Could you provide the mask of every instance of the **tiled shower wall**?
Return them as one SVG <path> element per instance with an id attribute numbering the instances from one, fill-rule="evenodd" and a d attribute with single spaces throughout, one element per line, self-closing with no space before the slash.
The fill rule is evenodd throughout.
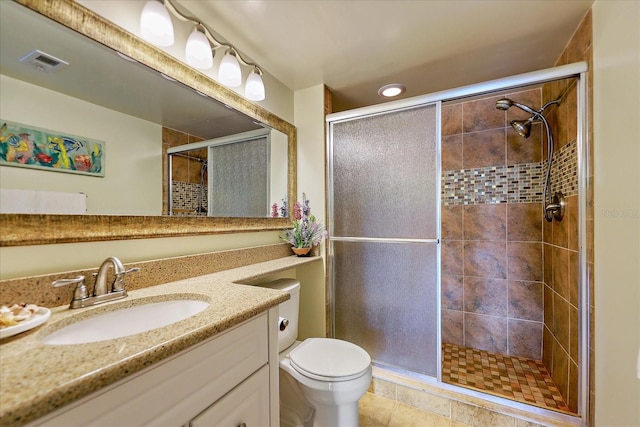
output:
<path id="1" fill-rule="evenodd" d="M 569 79 L 545 84 L 542 89 L 543 103 L 562 96 L 562 102 L 558 108 L 552 110 L 548 117 L 556 142 L 555 161 L 559 167 L 558 173 L 554 173 L 553 187 L 555 192 L 561 187 L 567 202 L 565 217 L 561 222 L 544 223 L 543 231 L 544 269 L 544 314 L 543 361 L 572 411 L 578 411 L 578 338 L 579 334 L 578 321 L 579 274 L 578 205 L 577 177 L 575 169 L 577 165 L 577 88 L 575 79 Z M 591 71 L 591 12 L 588 12 L 555 65 L 561 65 L 587 60 Z M 590 266 L 592 266 L 592 228 L 587 228 L 587 252 Z M 593 211 L 592 198 L 588 195 L 587 223 L 592 225 Z M 591 77 L 587 82 L 589 104 L 591 104 L 592 82 Z M 593 377 L 591 379 L 591 399 L 593 399 Z M 591 127 L 588 139 L 592 145 Z M 558 179 L 562 179 L 565 185 L 558 185 Z M 591 275 L 585 279 L 593 280 Z"/>
<path id="2" fill-rule="evenodd" d="M 442 106 L 442 338 L 443 342 L 538 360 L 542 359 L 543 311 L 542 187 L 544 182 L 542 159 L 542 129 L 540 124 L 534 125 L 529 139 L 521 138 L 509 125 L 510 120 L 527 118 L 527 114 L 513 107 L 505 112 L 495 108 L 496 101 L 504 96 L 539 109 L 542 95 L 541 89 L 537 88 Z"/>
<path id="3" fill-rule="evenodd" d="M 200 181 L 201 163 L 197 161 L 179 157 L 173 155 L 173 185 L 171 189 L 174 203 L 174 215 L 184 214 L 193 215 L 198 205 L 198 198 L 202 197 L 202 204 L 206 209 L 207 203 L 206 191 L 201 191 L 200 186 Z M 168 174 L 167 149 L 173 147 L 202 141 L 204 139 L 175 130 L 163 127 L 162 133 L 163 175 L 163 215 L 168 215 Z M 207 149 L 202 150 L 190 152 L 190 156 L 198 157 L 207 160 Z"/>
<path id="4" fill-rule="evenodd" d="M 576 82 L 572 79 L 569 86 L 567 80 L 546 85 L 543 89 L 543 102 L 562 97 L 562 101 L 558 108 L 554 108 L 548 116 L 555 141 L 554 166 L 552 177 L 552 187 L 554 192 L 562 190 L 566 201 L 565 215 L 562 221 L 543 222 L 544 291 L 543 362 L 567 402 L 572 410 L 577 410 L 578 310 L 578 274 L 579 268 L 578 245 L 578 208 L 577 171 L 575 167 L 565 170 L 565 176 L 560 173 L 562 166 L 568 164 L 577 165 L 577 134 L 575 125 L 577 117 L 576 100 Z M 566 184 L 561 186 L 559 181 L 563 177 Z"/>
<path id="5" fill-rule="evenodd" d="M 202 186 L 200 182 L 195 183 L 173 180 L 172 183 L 172 198 L 173 214 L 178 215 L 181 213 L 189 216 L 196 215 L 205 216 L 208 205 L 208 191 L 206 183 Z"/>
<path id="6" fill-rule="evenodd" d="M 577 411 L 578 301 L 578 209 L 576 126 L 576 83 L 573 78 L 534 89 L 470 101 L 443 107 L 442 176 L 442 270 L 443 342 L 543 361 L 573 411 Z M 537 109 L 549 100 L 563 97 L 559 107 L 552 106 L 546 111 L 556 143 L 552 171 L 552 190 L 564 192 L 567 204 L 564 220 L 548 223 L 542 217 L 542 197 L 546 168 L 546 137 L 540 124 L 535 125 L 532 136 L 526 139 L 516 134 L 508 123 L 525 115 L 514 108 L 504 112 L 495 109 L 495 101 L 504 96 Z M 461 126 L 451 126 L 452 121 L 461 120 Z M 460 132 L 446 136 L 445 132 Z"/>

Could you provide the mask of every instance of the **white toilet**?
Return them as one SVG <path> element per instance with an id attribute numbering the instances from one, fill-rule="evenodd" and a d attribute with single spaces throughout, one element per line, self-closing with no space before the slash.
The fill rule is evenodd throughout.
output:
<path id="1" fill-rule="evenodd" d="M 359 423 L 358 401 L 366 392 L 370 384 L 372 376 L 371 359 L 367 352 L 355 344 L 340 340 L 325 338 L 309 338 L 301 342 L 297 340 L 300 283 L 294 279 L 280 279 L 260 286 L 286 291 L 291 294 L 291 299 L 279 305 L 280 397 L 280 407 L 281 427 L 357 427 Z"/>

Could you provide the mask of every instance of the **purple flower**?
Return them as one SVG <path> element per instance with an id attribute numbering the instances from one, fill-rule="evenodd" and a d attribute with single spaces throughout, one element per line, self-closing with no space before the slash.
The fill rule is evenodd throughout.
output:
<path id="1" fill-rule="evenodd" d="M 316 221 L 315 216 L 310 214 L 310 203 L 303 192 L 302 203 L 296 202 L 293 209 L 294 216 L 293 227 L 284 231 L 283 235 L 280 236 L 282 240 L 289 243 L 294 247 L 299 248 L 309 248 L 317 245 L 329 235 L 323 225 Z"/>
<path id="2" fill-rule="evenodd" d="M 299 220 L 303 218 L 303 215 L 302 208 L 299 202 L 296 202 L 294 205 L 294 219 Z"/>

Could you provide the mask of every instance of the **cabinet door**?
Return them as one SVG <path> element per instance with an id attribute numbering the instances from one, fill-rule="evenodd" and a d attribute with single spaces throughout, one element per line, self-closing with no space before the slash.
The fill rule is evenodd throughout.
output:
<path id="1" fill-rule="evenodd" d="M 260 427 L 269 425 L 269 377 L 268 366 L 264 366 L 217 402 L 202 412 L 189 423 L 189 427 L 209 427 L 213 426 L 220 427 Z"/>

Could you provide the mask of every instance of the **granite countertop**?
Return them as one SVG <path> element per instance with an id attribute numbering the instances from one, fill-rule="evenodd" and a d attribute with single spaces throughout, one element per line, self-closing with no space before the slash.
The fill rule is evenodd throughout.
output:
<path id="1" fill-rule="evenodd" d="M 288 299 L 289 295 L 282 291 L 242 284 L 320 259 L 319 257 L 303 258 L 291 256 L 192 278 L 131 291 L 126 298 L 86 308 L 70 310 L 67 305 L 51 309 L 51 316 L 46 323 L 32 330 L 0 341 L 0 426 L 18 426 L 33 420 L 147 367 L 255 316 Z M 179 299 L 203 299 L 211 303 L 204 311 L 177 323 L 131 336 L 93 343 L 53 346 L 43 344 L 39 341 L 46 335 L 71 323 L 70 317 L 77 319 L 108 311 L 116 306 L 122 308 L 139 304 L 143 301 L 152 302 Z"/>

